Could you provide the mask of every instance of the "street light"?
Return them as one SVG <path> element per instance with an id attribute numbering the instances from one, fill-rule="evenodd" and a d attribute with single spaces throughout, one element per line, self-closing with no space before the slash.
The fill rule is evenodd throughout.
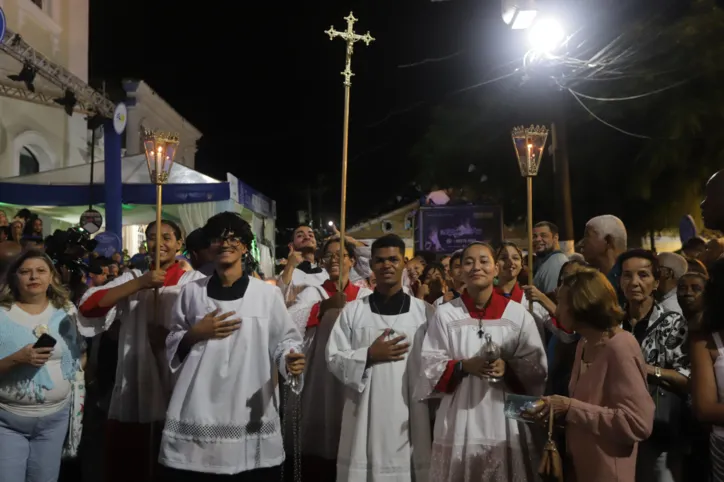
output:
<path id="1" fill-rule="evenodd" d="M 530 27 L 529 34 L 529 42 L 532 50 L 542 53 L 551 53 L 563 44 L 565 37 L 565 32 L 560 22 L 553 18 L 541 18 Z"/>
<path id="2" fill-rule="evenodd" d="M 531 126 L 527 128 L 523 126 L 512 128 L 511 135 L 516 153 L 521 175 L 526 178 L 527 184 L 527 214 L 528 236 L 528 285 L 533 285 L 533 207 L 532 200 L 533 196 L 532 185 L 533 177 L 537 176 L 549 130 L 544 126 Z M 530 301 L 530 309 L 532 312 L 532 301 Z"/>
<path id="3" fill-rule="evenodd" d="M 510 26 L 512 30 L 522 30 L 530 28 L 534 21 L 538 13 L 538 9 L 535 0 L 502 0 L 502 17 L 505 23 Z"/>

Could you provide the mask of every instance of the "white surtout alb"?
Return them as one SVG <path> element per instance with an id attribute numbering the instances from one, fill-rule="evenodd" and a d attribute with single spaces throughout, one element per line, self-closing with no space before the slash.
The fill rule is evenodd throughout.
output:
<path id="1" fill-rule="evenodd" d="M 413 397 L 414 386 L 420 375 L 420 350 L 428 319 L 432 314 L 433 308 L 423 301 L 411 297 L 409 312 L 390 316 L 373 313 L 370 307 L 371 296 L 346 304 L 334 326 L 326 350 L 328 367 L 333 374 L 347 386 L 343 415 L 342 430 L 337 459 L 337 480 L 341 482 L 427 482 L 431 443 L 429 410 L 426 401 L 418 401 Z M 394 329 L 393 337 L 404 334 L 411 345 L 409 354 L 402 361 L 383 363 L 367 367 L 367 353 L 370 346 L 386 329 Z"/>
<path id="2" fill-rule="evenodd" d="M 279 414 L 279 394 L 272 374 L 278 369 L 287 378 L 285 357 L 291 350 L 301 352 L 302 338 L 287 311 L 279 289 L 251 277 L 243 298 L 231 301 L 220 301 L 209 298 L 207 292 L 208 278 L 185 285 L 172 312 L 172 331 L 167 340 L 167 353 L 172 371 L 180 371 L 169 407 L 161 446 L 160 463 L 173 468 L 202 473 L 234 474 L 255 469 L 277 466 L 284 461 L 284 454 Z M 223 312 L 234 311 L 241 320 L 241 329 L 227 338 L 196 343 L 183 362 L 176 356 L 180 342 L 187 331 L 207 314 L 218 308 Z"/>
<path id="3" fill-rule="evenodd" d="M 528 425 L 505 418 L 504 411 L 505 383 L 491 384 L 486 379 L 470 376 L 457 380 L 451 379 L 452 368 L 457 361 L 469 359 L 479 355 L 484 341 L 479 332 L 489 333 L 500 348 L 508 369 L 514 373 L 528 395 L 541 395 L 545 386 L 547 367 L 545 351 L 533 317 L 519 304 L 494 292 L 485 311 L 477 311 L 467 295 L 439 306 L 429 325 L 422 349 L 422 364 L 424 375 L 420 383 L 418 396 L 442 396 L 435 423 L 430 473 L 430 480 L 437 482 L 469 482 L 482 480 L 492 482 L 531 482 L 539 480 L 536 471 L 541 445 L 535 444 Z M 441 383 L 446 385 L 444 394 L 439 392 Z"/>
<path id="4" fill-rule="evenodd" d="M 94 337 L 109 329 L 116 319 L 120 319 L 120 327 L 118 357 L 115 380 L 108 418 L 122 422 L 146 423 L 164 420 L 172 385 L 172 377 L 168 369 L 164 353 L 154 353 L 149 340 L 148 325 L 159 325 L 168 327 L 168 315 L 183 285 L 194 280 L 202 279 L 206 276 L 196 271 L 189 271 L 183 274 L 176 285 L 163 287 L 159 291 L 162 320 L 154 320 L 155 311 L 154 290 L 142 290 L 121 301 L 103 316 L 95 318 L 78 315 L 80 334 L 86 337 Z M 142 276 L 140 271 L 132 270 L 101 287 L 92 288 L 85 293 L 79 305 L 80 307 L 95 293 L 122 285 Z"/>

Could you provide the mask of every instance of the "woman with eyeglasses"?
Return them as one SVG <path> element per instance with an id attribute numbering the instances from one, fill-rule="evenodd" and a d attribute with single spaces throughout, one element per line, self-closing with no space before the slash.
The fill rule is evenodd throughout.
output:
<path id="1" fill-rule="evenodd" d="M 11 264 L 7 273 L 7 283 L 0 288 L 0 480 L 10 482 L 52 482 L 58 479 L 62 450 L 70 422 L 72 385 L 80 369 L 84 344 L 77 331 L 75 310 L 51 260 L 41 251 L 27 251 Z"/>

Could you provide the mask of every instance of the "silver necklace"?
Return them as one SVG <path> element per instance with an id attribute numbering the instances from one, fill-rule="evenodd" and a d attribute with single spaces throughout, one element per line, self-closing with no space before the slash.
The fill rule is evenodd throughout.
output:
<path id="1" fill-rule="evenodd" d="M 392 323 L 388 325 L 385 321 L 381 314 L 379 307 L 374 301 L 371 295 L 369 298 L 371 306 L 374 307 L 375 311 L 373 311 L 380 319 L 380 320 L 391 329 L 388 336 L 392 336 L 397 332 L 393 329 L 398 320 L 401 315 L 405 305 L 404 298 L 401 304 L 400 309 L 398 313 Z"/>

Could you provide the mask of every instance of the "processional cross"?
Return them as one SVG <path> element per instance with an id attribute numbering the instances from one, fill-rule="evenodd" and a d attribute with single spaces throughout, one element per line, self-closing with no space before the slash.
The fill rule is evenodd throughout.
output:
<path id="1" fill-rule="evenodd" d="M 348 16 L 344 18 L 347 22 L 347 30 L 342 32 L 338 31 L 332 26 L 325 32 L 332 40 L 338 37 L 346 41 L 346 56 L 345 69 L 341 74 L 344 78 L 345 94 L 344 113 L 343 136 L 342 177 L 341 194 L 340 237 L 340 260 L 344 259 L 345 248 L 344 248 L 346 228 L 346 198 L 347 178 L 348 144 L 350 100 L 351 79 L 354 74 L 351 69 L 352 56 L 354 52 L 354 43 L 361 41 L 368 45 L 375 40 L 368 31 L 365 35 L 360 35 L 354 32 L 354 24 L 357 20 L 351 11 Z M 345 277 L 340 275 L 339 286 L 340 292 L 344 290 Z M 343 266 L 342 261 L 339 266 Z"/>

